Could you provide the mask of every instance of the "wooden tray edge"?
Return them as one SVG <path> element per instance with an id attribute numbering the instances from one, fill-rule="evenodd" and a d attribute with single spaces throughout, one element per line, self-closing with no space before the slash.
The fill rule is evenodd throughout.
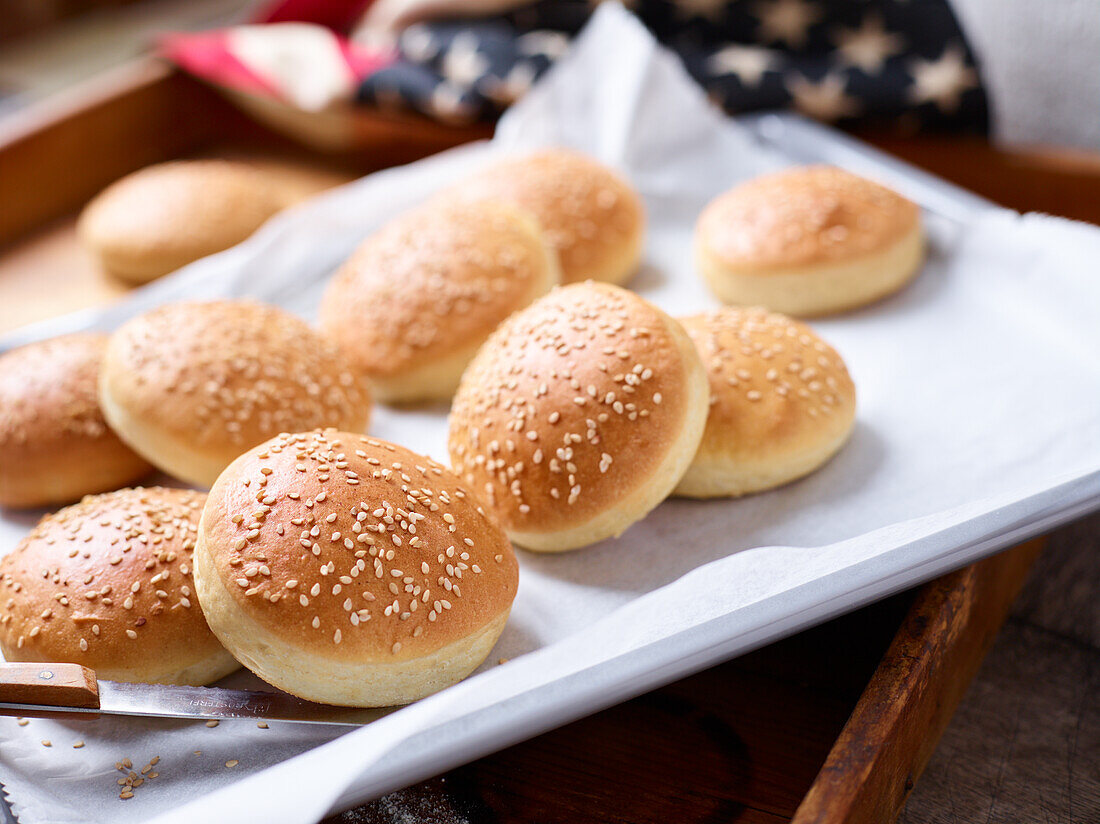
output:
<path id="1" fill-rule="evenodd" d="M 356 110 L 351 116 L 337 118 L 353 134 L 345 141 L 336 140 L 330 152 L 318 152 L 238 110 L 216 90 L 151 55 L 129 62 L 0 122 L 0 204 L 18 201 L 21 208 L 0 210 L 0 246 L 8 244 L 51 221 L 75 211 L 111 182 L 144 166 L 184 156 L 213 143 L 254 145 L 287 153 L 327 157 L 332 164 L 359 174 L 415 160 L 461 143 L 492 136 L 493 124 L 479 122 L 454 128 L 413 113 Z M 270 122 L 286 117 L 290 107 L 253 101 L 253 113 Z"/>
<path id="2" fill-rule="evenodd" d="M 1005 619 L 1046 539 L 1038 538 L 936 580 L 922 588 L 816 778 L 792 819 L 792 824 L 882 824 L 896 819 Z"/>
<path id="3" fill-rule="evenodd" d="M 796 824 L 891 821 L 897 816 L 991 643 L 1043 542 L 1039 539 L 925 585 L 792 821 Z M 0 215 L 0 244 L 75 208 L 105 184 L 133 169 L 193 149 L 230 120 L 236 130 L 238 117 L 205 86 L 151 58 L 129 72 L 121 72 L 88 99 L 48 111 L 31 132 L 9 133 L 0 138 L 0 194 L 20 193 L 23 209 Z M 448 131 L 419 119 L 423 131 L 414 151 L 438 150 L 461 140 L 447 139 Z M 52 192 L 42 186 L 36 160 L 46 156 L 62 163 L 52 167 L 67 179 Z M 385 141 L 399 142 L 404 119 L 378 115 L 377 135 Z M 85 162 L 78 152 L 94 148 L 102 165 Z M 387 165 L 386 151 L 380 149 L 368 165 Z"/>

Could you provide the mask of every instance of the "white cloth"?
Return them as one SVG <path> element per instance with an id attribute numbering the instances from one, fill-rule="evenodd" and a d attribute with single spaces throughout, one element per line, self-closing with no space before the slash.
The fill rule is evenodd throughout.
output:
<path id="1" fill-rule="evenodd" d="M 1100 149 L 1100 4 L 1093 0 L 952 0 L 956 14 L 979 63 L 982 78 L 990 103 L 994 137 L 1007 143 L 1042 144 Z"/>

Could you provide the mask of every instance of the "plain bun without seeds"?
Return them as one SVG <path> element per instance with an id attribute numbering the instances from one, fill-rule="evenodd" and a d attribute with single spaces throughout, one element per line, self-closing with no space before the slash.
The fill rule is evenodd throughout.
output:
<path id="1" fill-rule="evenodd" d="M 280 435 L 240 456 L 222 475 L 212 489 L 202 519 L 196 554 L 196 589 L 212 630 L 244 665 L 271 684 L 305 699 L 347 706 L 386 706 L 410 702 L 462 680 L 484 660 L 504 627 L 517 589 L 518 565 L 504 531 L 448 469 L 407 449 L 362 435 L 328 430 Z"/>

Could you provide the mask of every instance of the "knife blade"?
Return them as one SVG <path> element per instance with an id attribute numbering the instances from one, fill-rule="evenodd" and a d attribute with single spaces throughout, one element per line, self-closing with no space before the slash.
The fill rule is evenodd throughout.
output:
<path id="1" fill-rule="evenodd" d="M 0 714 L 36 717 L 76 717 L 102 714 L 147 717 L 210 720 L 241 719 L 355 726 L 369 723 L 390 710 L 328 706 L 306 701 L 284 693 L 205 687 L 117 682 L 97 679 L 93 670 L 74 664 L 44 664 L 4 663 L 0 666 Z"/>

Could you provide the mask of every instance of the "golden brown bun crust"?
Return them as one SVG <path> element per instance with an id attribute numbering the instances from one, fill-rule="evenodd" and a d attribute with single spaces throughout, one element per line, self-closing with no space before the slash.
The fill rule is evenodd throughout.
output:
<path id="1" fill-rule="evenodd" d="M 135 282 L 145 282 L 175 270 L 192 261 L 235 245 L 249 236 L 284 204 L 280 193 L 260 171 L 242 163 L 219 160 L 189 160 L 159 164 L 145 168 L 115 182 L 89 203 L 79 219 L 78 230 L 86 245 L 99 257 L 105 269 L 118 277 Z"/>
<path id="2" fill-rule="evenodd" d="M 489 202 L 459 203 L 438 200 L 396 218 L 364 242 L 328 285 L 320 309 L 320 327 L 341 348 L 351 365 L 372 380 L 381 382 L 447 358 L 457 350 L 474 350 L 508 315 L 542 295 L 560 280 L 557 263 L 532 218 L 511 205 Z"/>
<path id="3" fill-rule="evenodd" d="M 681 320 L 700 353 L 710 381 L 711 403 L 706 429 L 694 461 L 677 490 L 677 494 L 701 497 L 744 494 L 780 485 L 810 472 L 834 454 L 852 430 L 856 406 L 856 390 L 842 358 L 806 325 L 760 308 L 727 308 Z"/>
<path id="4" fill-rule="evenodd" d="M 645 216 L 641 199 L 629 184 L 609 169 L 583 154 L 562 149 L 548 149 L 501 161 L 479 172 L 447 193 L 469 199 L 499 199 L 511 202 L 531 213 L 542 228 L 547 241 L 558 253 L 564 284 L 591 279 L 620 284 L 636 272 L 643 251 Z"/>
<path id="5" fill-rule="evenodd" d="M 481 630 L 509 610 L 517 589 L 518 565 L 506 535 L 448 469 L 407 449 L 359 435 L 330 430 L 277 437 L 239 457 L 222 475 L 212 489 L 202 520 L 199 552 L 211 561 L 215 577 L 232 596 L 237 611 L 302 652 L 338 662 L 387 664 L 426 656 Z M 214 587 L 200 580 L 202 602 Z"/>
<path id="6" fill-rule="evenodd" d="M 123 487 L 151 471 L 151 466 L 124 444 L 106 423 L 97 398 L 97 380 L 107 336 L 89 333 L 68 335 L 24 346 L 0 355 L 0 491 L 0 506 L 32 507 L 71 502 L 87 494 Z"/>
<path id="7" fill-rule="evenodd" d="M 501 519 L 516 541 L 532 548 L 550 549 L 518 539 L 517 534 L 568 531 L 625 502 L 637 488 L 649 483 L 670 451 L 685 445 L 688 453 L 680 473 L 691 460 L 706 418 L 707 382 L 693 346 L 675 321 L 638 296 L 608 284 L 585 283 L 562 287 L 511 318 L 492 335 L 466 372 L 454 401 L 449 424 L 449 448 L 453 468 Z M 662 479 L 669 492 L 680 476 Z"/>
<path id="8" fill-rule="evenodd" d="M 91 497 L 44 518 L 16 549 L 0 560 L 0 646 L 8 661 L 73 662 L 95 669 L 99 678 L 170 683 L 188 682 L 174 677 L 185 670 L 205 670 L 208 678 L 217 678 L 236 668 L 206 624 L 191 586 L 192 555 L 204 494 L 193 491 L 138 487 Z"/>
<path id="9" fill-rule="evenodd" d="M 910 234 L 919 221 L 918 206 L 890 189 L 840 169 L 826 166 L 809 166 L 758 177 L 733 188 L 713 200 L 703 211 L 697 223 L 697 240 L 721 263 L 736 271 L 748 270 L 764 276 L 769 271 L 825 263 L 848 261 L 880 252 Z"/>
<path id="10" fill-rule="evenodd" d="M 131 319 L 111 336 L 100 378 L 100 400 L 109 421 L 124 439 L 162 469 L 195 484 L 209 485 L 238 454 L 280 432 L 327 425 L 364 430 L 370 415 L 370 395 L 365 383 L 349 369 L 336 349 L 301 320 L 280 309 L 246 301 L 176 302 Z"/>

